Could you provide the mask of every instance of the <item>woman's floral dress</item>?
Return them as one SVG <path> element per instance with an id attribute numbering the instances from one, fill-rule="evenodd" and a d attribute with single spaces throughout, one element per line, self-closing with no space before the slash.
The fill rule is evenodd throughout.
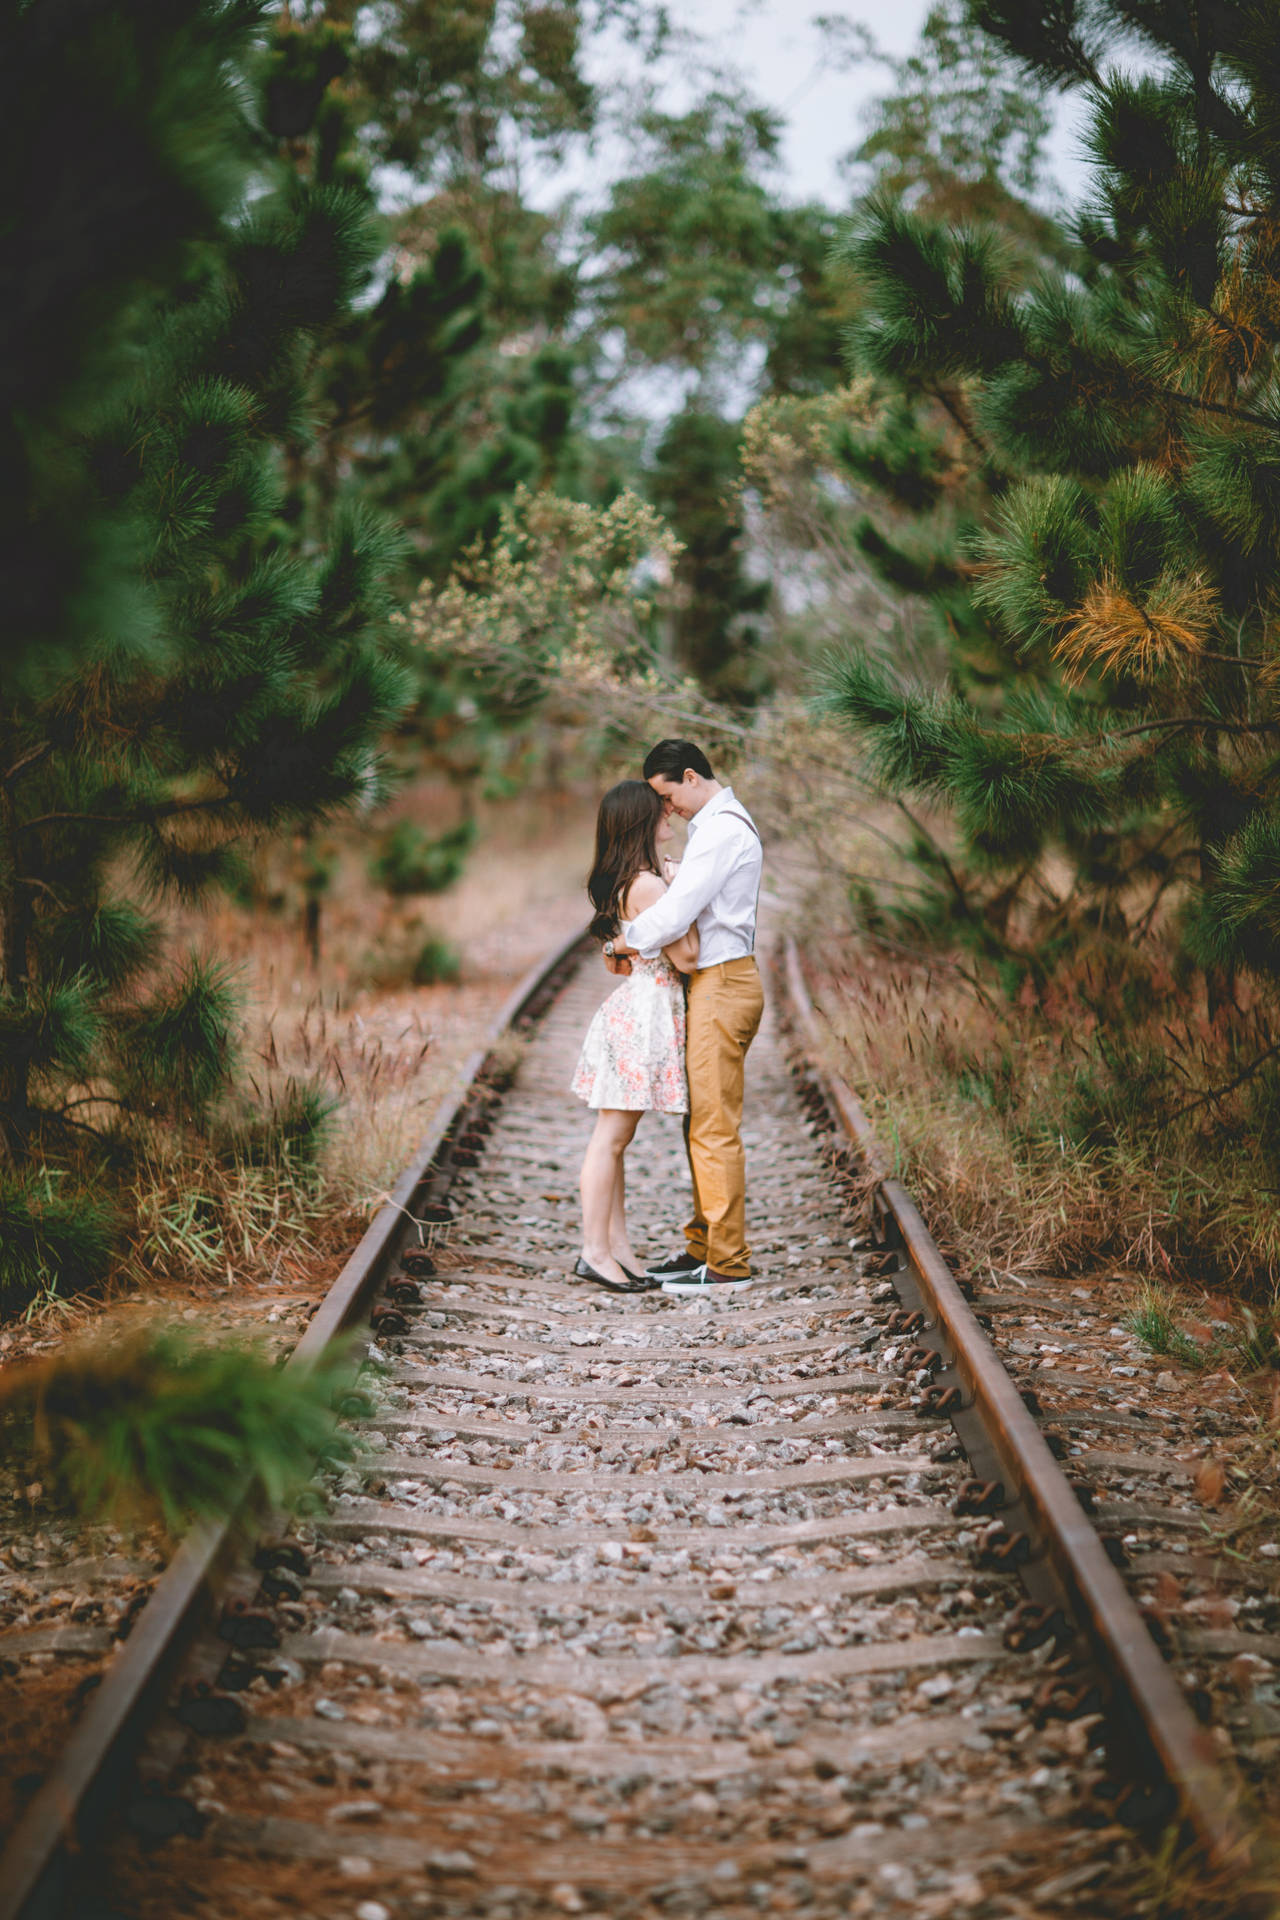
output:
<path id="1" fill-rule="evenodd" d="M 686 1113 L 688 1098 L 685 1063 L 686 1023 L 683 978 L 663 954 L 652 960 L 633 958 L 631 972 L 597 1010 L 588 1029 L 570 1089 L 593 1109 Z"/>

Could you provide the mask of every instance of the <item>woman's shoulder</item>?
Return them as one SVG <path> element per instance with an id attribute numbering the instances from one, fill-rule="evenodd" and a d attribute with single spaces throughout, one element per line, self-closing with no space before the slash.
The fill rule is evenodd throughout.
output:
<path id="1" fill-rule="evenodd" d="M 660 899 L 667 889 L 662 879 L 656 874 L 646 871 L 637 875 L 629 887 L 623 911 L 623 919 L 633 919 L 640 913 Z"/>

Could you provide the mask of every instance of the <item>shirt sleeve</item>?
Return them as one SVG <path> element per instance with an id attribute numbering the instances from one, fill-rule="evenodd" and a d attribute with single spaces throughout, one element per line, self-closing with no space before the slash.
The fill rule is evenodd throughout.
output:
<path id="1" fill-rule="evenodd" d="M 627 945 L 647 959 L 656 957 L 662 949 L 681 937 L 720 890 L 737 859 L 732 837 L 705 829 L 690 840 L 674 880 L 665 895 L 621 928 Z"/>

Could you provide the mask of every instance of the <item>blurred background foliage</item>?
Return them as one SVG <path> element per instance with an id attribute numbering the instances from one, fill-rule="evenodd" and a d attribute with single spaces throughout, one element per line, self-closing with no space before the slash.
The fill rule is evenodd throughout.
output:
<path id="1" fill-rule="evenodd" d="M 191 1245 L 285 1178 L 299 1218 L 312 1215 L 333 1089 L 247 1065 L 238 985 L 210 937 L 180 950 L 190 904 L 230 897 L 258 920 L 294 916 L 314 969 L 333 956 L 334 901 L 357 843 L 362 884 L 393 908 L 438 902 L 395 949 L 401 983 L 450 980 L 461 964 L 448 911 L 495 800 L 544 795 L 624 759 L 636 731 L 695 731 L 749 778 L 774 831 L 810 851 L 808 912 L 834 931 L 834 966 L 943 967 L 1000 1028 L 935 1071 L 957 1115 L 976 1099 L 1015 1159 L 1057 1137 L 1079 1155 L 1201 1153 L 1250 1128 L 1278 1165 L 1280 767 L 1275 751 L 1280 122 L 1271 40 L 1250 6 L 940 0 L 908 58 L 879 56 L 852 13 L 825 21 L 830 63 L 876 62 L 878 99 L 849 125 L 844 193 L 820 204 L 788 193 L 779 115 L 655 0 L 77 0 L 75 33 L 49 0 L 6 16 L 2 139 L 20 290 L 4 304 L 1 530 L 9 616 L 0 673 L 0 1308 L 9 1313 L 101 1281 L 124 1247 Z M 1089 181 L 1070 210 L 1046 163 L 1055 94 L 1078 97 Z M 1176 1263 L 1206 1238 L 1169 1229 Z M 1114 1210 L 1096 1244 L 1126 1250 Z M 197 1166 L 207 1206 L 182 1212 Z"/>

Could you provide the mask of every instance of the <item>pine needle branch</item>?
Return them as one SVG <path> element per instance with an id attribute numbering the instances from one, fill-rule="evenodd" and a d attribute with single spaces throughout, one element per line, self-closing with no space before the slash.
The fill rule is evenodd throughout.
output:
<path id="1" fill-rule="evenodd" d="M 1114 740 L 1136 737 L 1162 731 L 1209 731 L 1239 735 L 1267 734 L 1280 731 L 1280 718 L 1254 721 L 1234 721 L 1211 715 L 1181 715 L 1148 720 L 1113 732 L 1096 734 L 1093 738 L 1099 745 Z"/>
<path id="2" fill-rule="evenodd" d="M 242 1345 L 201 1345 L 188 1330 L 152 1323 L 100 1335 L 0 1377 L 0 1410 L 10 1442 L 29 1452 L 37 1469 L 85 1514 L 129 1521 L 160 1519 L 173 1532 L 198 1515 L 224 1515 L 254 1484 L 278 1504 L 311 1474 L 320 1448 L 343 1450 L 330 1409 L 343 1362 L 330 1359 L 307 1371 L 277 1369 L 265 1352 Z"/>
<path id="3" fill-rule="evenodd" d="M 20 823 L 24 833 L 54 824 L 105 824 L 118 827 L 149 825 L 160 820 L 184 815 L 226 813 L 238 804 L 232 796 L 223 794 L 198 800 L 175 800 L 157 803 L 146 808 L 111 813 L 94 811 L 54 811 L 33 817 Z"/>
<path id="4" fill-rule="evenodd" d="M 972 915 L 972 907 L 966 892 L 945 852 L 934 837 L 914 815 L 900 797 L 895 796 L 894 804 L 913 829 L 928 846 L 953 890 L 958 903 L 967 917 Z"/>
<path id="5" fill-rule="evenodd" d="M 972 423 L 968 413 L 953 390 L 936 385 L 927 389 L 935 400 L 942 406 L 983 461 L 988 462 L 994 459 L 991 450 Z"/>
<path id="6" fill-rule="evenodd" d="M 1280 432 L 1280 419 L 1248 408 L 1212 400 L 1206 397 L 1188 394 L 1167 385 L 1158 385 L 1155 389 L 1157 395 L 1192 410 L 1205 412 L 1258 426 L 1272 433 Z"/>
<path id="7" fill-rule="evenodd" d="M 1208 1090 L 1177 1109 L 1160 1123 L 1163 1130 L 1188 1114 L 1210 1104 L 1214 1104 L 1255 1076 L 1268 1061 L 1280 1054 L 1280 1040 L 1266 1049 L 1235 1077 L 1219 1086 Z"/>
<path id="8" fill-rule="evenodd" d="M 0 783 L 7 787 L 14 784 L 26 773 L 31 771 L 45 760 L 53 751 L 53 742 L 44 741 L 30 748 L 18 758 L 0 778 Z"/>

